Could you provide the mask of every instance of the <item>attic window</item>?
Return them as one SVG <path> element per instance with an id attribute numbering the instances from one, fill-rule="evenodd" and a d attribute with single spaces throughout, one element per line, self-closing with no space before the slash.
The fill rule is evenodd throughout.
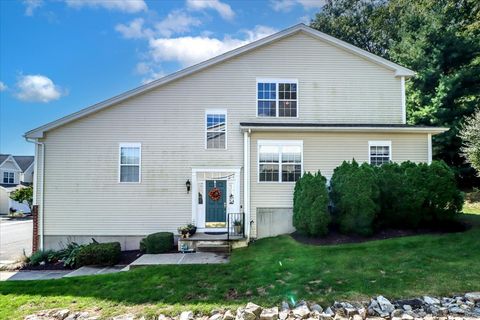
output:
<path id="1" fill-rule="evenodd" d="M 14 184 L 14 172 L 3 172 L 3 183 L 8 184 Z"/>
<path id="2" fill-rule="evenodd" d="M 262 117 L 297 117 L 297 100 L 298 80 L 285 80 L 263 79 L 257 79 L 257 116 Z"/>

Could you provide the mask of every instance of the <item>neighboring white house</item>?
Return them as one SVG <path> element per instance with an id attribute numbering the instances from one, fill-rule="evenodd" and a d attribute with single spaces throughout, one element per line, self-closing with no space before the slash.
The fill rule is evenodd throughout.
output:
<path id="1" fill-rule="evenodd" d="M 115 239 L 121 241 L 123 248 L 137 249 L 139 239 L 147 234 L 159 231 L 176 231 L 177 227 L 194 221 L 200 232 L 225 231 L 227 214 L 245 212 L 247 238 L 259 238 L 292 231 L 292 201 L 295 182 L 304 172 L 320 170 L 329 179 L 335 167 L 348 160 L 378 164 L 389 161 L 430 162 L 432 157 L 431 136 L 447 129 L 406 125 L 405 82 L 415 72 L 300 24 L 122 94 L 26 133 L 26 138 L 36 144 L 36 173 L 35 203 L 39 205 L 39 230 L 41 247 L 51 248 L 68 239 L 87 242 L 93 237 L 100 241 Z"/>
<path id="2" fill-rule="evenodd" d="M 0 214 L 7 214 L 11 207 L 22 210 L 25 214 L 30 212 L 29 207 L 22 204 L 16 203 L 10 199 L 10 193 L 15 190 L 31 184 L 33 183 L 34 169 L 34 156 L 15 156 L 8 154 L 0 154 Z"/>

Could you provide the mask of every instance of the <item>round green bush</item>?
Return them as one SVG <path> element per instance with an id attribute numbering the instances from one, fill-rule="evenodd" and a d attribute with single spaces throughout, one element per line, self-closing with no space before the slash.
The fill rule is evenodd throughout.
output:
<path id="1" fill-rule="evenodd" d="M 171 251 L 174 245 L 174 237 L 173 233 L 169 232 L 160 232 L 151 234 L 142 240 L 140 244 L 140 249 L 148 254 L 165 253 Z"/>
<path id="2" fill-rule="evenodd" d="M 320 236 L 328 234 L 328 226 L 331 220 L 330 214 L 328 210 L 328 204 L 329 200 L 328 195 L 328 191 L 326 185 L 326 179 L 319 171 L 316 174 L 306 173 L 296 182 L 294 193 L 293 220 L 293 224 L 297 231 L 312 236 Z"/>
<path id="3" fill-rule="evenodd" d="M 337 216 L 337 220 L 341 232 L 348 234 L 357 234 L 366 236 L 373 234 L 373 224 L 379 210 L 379 190 L 374 169 L 369 165 L 365 163 L 360 166 L 354 159 L 351 163 L 345 162 L 335 169 L 331 179 L 332 199 Z"/>

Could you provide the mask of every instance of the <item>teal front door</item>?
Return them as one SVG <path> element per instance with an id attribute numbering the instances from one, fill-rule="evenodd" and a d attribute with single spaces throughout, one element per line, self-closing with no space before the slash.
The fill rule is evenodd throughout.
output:
<path id="1" fill-rule="evenodd" d="M 206 219 L 205 223 L 206 227 L 213 228 L 222 228 L 226 227 L 226 197 L 227 193 L 225 180 L 206 180 Z"/>

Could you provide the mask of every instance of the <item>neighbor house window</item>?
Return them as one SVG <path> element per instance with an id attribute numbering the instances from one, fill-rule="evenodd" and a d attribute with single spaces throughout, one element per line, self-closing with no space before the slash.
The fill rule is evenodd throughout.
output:
<path id="1" fill-rule="evenodd" d="M 3 183 L 10 184 L 14 184 L 14 172 L 3 172 Z"/>
<path id="2" fill-rule="evenodd" d="M 121 143 L 120 146 L 120 165 L 119 181 L 129 183 L 139 183 L 141 175 L 141 144 L 137 143 Z"/>
<path id="3" fill-rule="evenodd" d="M 257 115 L 260 117 L 297 117 L 298 112 L 297 107 L 297 96 L 298 84 L 297 80 L 257 80 Z"/>
<path id="4" fill-rule="evenodd" d="M 227 139 L 226 135 L 227 133 L 227 115 L 225 110 L 206 110 L 206 149 L 226 149 L 226 145 Z"/>
<path id="5" fill-rule="evenodd" d="M 295 182 L 302 176 L 302 161 L 303 141 L 266 141 L 258 140 L 258 168 L 259 182 Z"/>
<path id="6" fill-rule="evenodd" d="M 369 141 L 369 163 L 372 165 L 379 166 L 385 163 L 387 163 L 391 161 L 391 141 Z"/>

